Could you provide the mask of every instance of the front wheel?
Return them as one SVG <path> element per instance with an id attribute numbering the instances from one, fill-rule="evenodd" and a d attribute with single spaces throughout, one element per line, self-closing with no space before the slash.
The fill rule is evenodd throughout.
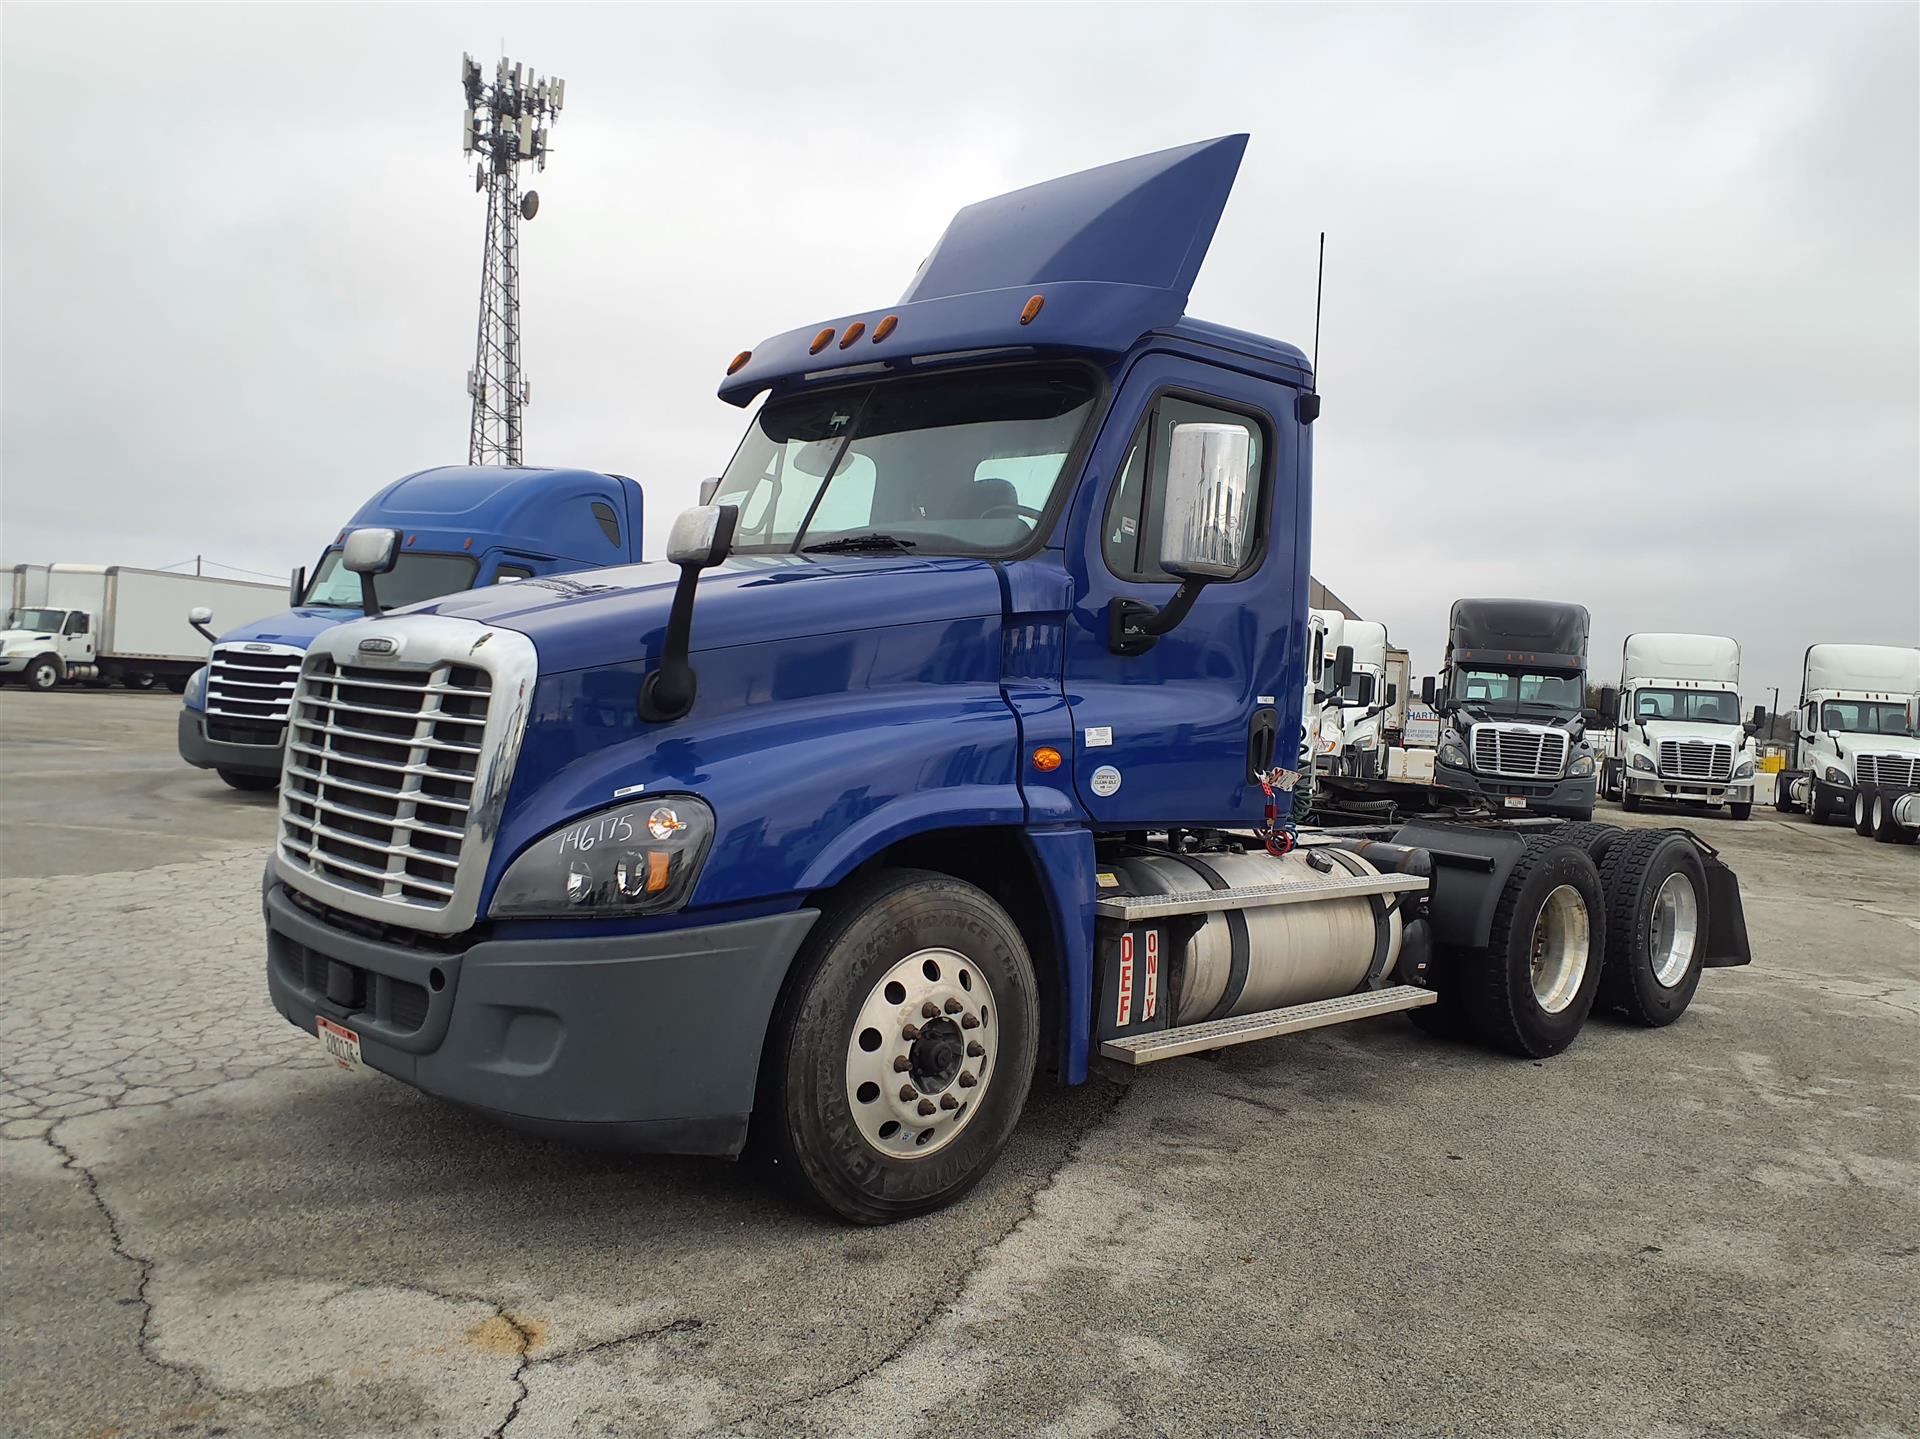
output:
<path id="1" fill-rule="evenodd" d="M 1753 806 L 1751 802 L 1736 802 L 1729 805 L 1730 817 L 1736 821 L 1745 821 L 1751 818 Z"/>
<path id="2" fill-rule="evenodd" d="M 61 668 L 58 662 L 51 658 L 42 658 L 33 662 L 26 671 L 25 680 L 28 689 L 39 692 L 50 691 L 57 686 L 61 678 Z"/>
<path id="3" fill-rule="evenodd" d="M 1028 1093 L 1038 1048 L 1039 1002 L 1031 961 L 1020 933 L 1003 909 L 983 890 L 951 877 L 924 871 L 892 869 L 860 882 L 830 905 L 809 937 L 771 1028 L 757 1117 L 775 1165 L 801 1194 L 853 1223 L 878 1224 L 937 1209 L 961 1197 L 990 1169 L 1010 1137 Z"/>
<path id="4" fill-rule="evenodd" d="M 1833 817 L 1826 800 L 1826 793 L 1821 782 L 1810 778 L 1807 805 L 1807 814 L 1814 825 L 1827 825 Z"/>
<path id="5" fill-rule="evenodd" d="M 275 789 L 279 781 L 276 776 L 253 774 L 226 768 L 217 768 L 216 772 L 219 778 L 229 786 L 237 790 L 249 792 L 261 792 Z"/>
<path id="6" fill-rule="evenodd" d="M 1639 812 L 1642 807 L 1642 797 L 1634 793 L 1626 787 L 1626 782 L 1623 777 L 1621 805 L 1626 812 Z"/>

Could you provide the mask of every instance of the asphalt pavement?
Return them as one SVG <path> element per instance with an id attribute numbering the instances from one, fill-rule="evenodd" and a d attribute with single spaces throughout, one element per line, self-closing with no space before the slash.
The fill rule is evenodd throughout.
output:
<path id="1" fill-rule="evenodd" d="M 752 1169 L 720 1162 L 609 1157 L 517 1136 L 393 1082 L 339 1072 L 266 1002 L 257 882 L 273 828 L 273 797 L 236 793 L 174 754 L 172 695 L 0 691 L 0 1375 L 0 1431 L 37 1435 L 1225 1435 L 1899 1435 L 1920 1424 L 1920 853 L 1760 810 L 1751 821 L 1606 812 L 1624 824 L 1692 823 L 1741 873 L 1756 960 L 1749 969 L 1708 971 L 1691 1012 L 1661 1032 L 1596 1020 L 1563 1056 L 1538 1064 L 1432 1041 L 1395 1016 L 1156 1066 L 1069 1092 L 1038 1088 L 1008 1154 L 973 1196 L 948 1212 L 879 1230 L 854 1230 L 793 1207 Z"/>

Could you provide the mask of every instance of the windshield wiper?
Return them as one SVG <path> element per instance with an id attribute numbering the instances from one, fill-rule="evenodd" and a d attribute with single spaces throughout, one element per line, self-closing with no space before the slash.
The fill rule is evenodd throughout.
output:
<path id="1" fill-rule="evenodd" d="M 916 541 L 879 532 L 871 532 L 844 536 L 803 546 L 801 553 L 825 552 L 892 551 L 903 552 L 916 546 Z"/>

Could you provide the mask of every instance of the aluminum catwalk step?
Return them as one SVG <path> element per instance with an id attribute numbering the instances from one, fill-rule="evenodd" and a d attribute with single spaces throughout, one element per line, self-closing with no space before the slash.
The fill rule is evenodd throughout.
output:
<path id="1" fill-rule="evenodd" d="M 1342 873 L 1285 883 L 1166 894 L 1101 898 L 1097 903 L 1097 913 L 1104 918 L 1132 921 L 1172 915 L 1221 911 L 1424 890 L 1429 882 L 1423 877 L 1391 873 L 1359 875 Z"/>
<path id="2" fill-rule="evenodd" d="M 1201 1051 L 1218 1049 L 1290 1033 L 1413 1009 L 1437 1002 L 1435 991 L 1403 985 L 1103 1042 L 1100 1051 L 1105 1057 L 1125 1064 L 1139 1065 Z"/>

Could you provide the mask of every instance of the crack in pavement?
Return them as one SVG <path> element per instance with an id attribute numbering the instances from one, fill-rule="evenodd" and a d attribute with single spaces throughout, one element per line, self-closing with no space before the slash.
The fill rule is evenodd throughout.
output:
<path id="1" fill-rule="evenodd" d="M 490 1439 L 503 1439 L 507 1430 L 517 1418 L 529 1395 L 526 1374 L 532 1365 L 531 1350 L 534 1340 L 534 1333 L 500 1302 L 494 1301 L 497 1316 L 514 1331 L 518 1342 L 518 1353 L 516 1366 L 510 1378 L 516 1389 L 515 1397 L 501 1423 L 491 1431 Z"/>
<path id="2" fill-rule="evenodd" d="M 1060 1160 L 1034 1189 L 1019 1216 L 999 1237 L 978 1247 L 948 1290 L 899 1340 L 871 1363 L 842 1380 L 796 1397 L 771 1403 L 743 1417 L 725 1422 L 720 1429 L 708 1429 L 709 1434 L 732 1434 L 738 1426 L 748 1425 L 823 1400 L 868 1380 L 899 1360 L 932 1326 L 953 1309 L 982 1265 L 1033 1221 L 1044 1197 L 1053 1190 L 1099 1130 L 1112 1118 L 1132 1088 L 1130 1084 L 1095 1075 L 1090 1077 L 1085 1090 L 1099 1101 L 1095 1112 L 1088 1118 Z"/>

